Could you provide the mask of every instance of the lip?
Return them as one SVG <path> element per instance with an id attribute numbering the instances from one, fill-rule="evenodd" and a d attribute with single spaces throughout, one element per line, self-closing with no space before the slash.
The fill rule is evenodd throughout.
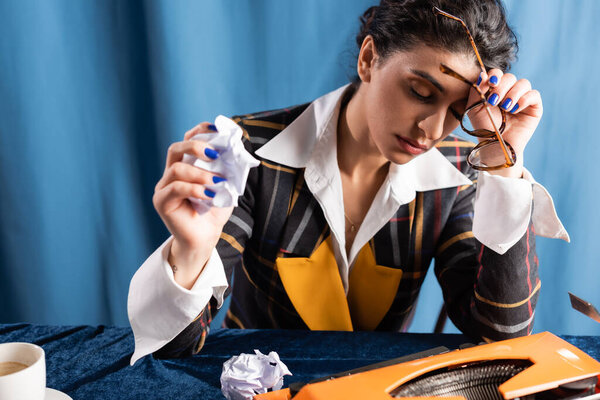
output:
<path id="1" fill-rule="evenodd" d="M 404 138 L 396 134 L 396 138 L 401 147 L 407 152 L 411 154 L 416 155 L 421 154 L 425 152 L 429 149 L 427 146 L 420 145 L 416 142 L 412 140 Z"/>

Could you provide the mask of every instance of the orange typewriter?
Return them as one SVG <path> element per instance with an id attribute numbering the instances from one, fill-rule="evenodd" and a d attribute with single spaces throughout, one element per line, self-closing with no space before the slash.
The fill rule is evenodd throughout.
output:
<path id="1" fill-rule="evenodd" d="M 385 400 L 396 398 L 419 400 L 431 400 L 441 398 L 448 400 L 488 400 L 517 399 L 521 400 L 572 399 L 600 400 L 600 387 L 598 380 L 600 373 L 600 363 L 569 343 L 548 332 L 452 351 L 441 348 L 381 363 L 319 379 L 306 384 L 292 383 L 290 388 L 254 396 L 255 400 Z"/>

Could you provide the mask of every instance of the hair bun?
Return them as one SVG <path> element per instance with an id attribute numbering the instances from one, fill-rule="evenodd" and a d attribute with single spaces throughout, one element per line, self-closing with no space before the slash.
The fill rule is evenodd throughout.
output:
<path id="1" fill-rule="evenodd" d="M 504 71 L 508 69 L 518 50 L 518 43 L 514 33 L 507 24 L 502 0 L 380 0 L 379 4 L 369 7 L 360 17 L 360 30 L 356 37 L 356 41 L 359 52 L 366 37 L 371 36 L 378 54 L 383 60 L 392 52 L 406 50 L 419 45 L 426 45 L 452 52 L 473 56 L 473 50 L 463 28 L 458 22 L 443 18 L 433 12 L 433 7 L 436 6 L 461 18 L 468 27 L 475 41 L 486 68 L 498 68 Z"/>

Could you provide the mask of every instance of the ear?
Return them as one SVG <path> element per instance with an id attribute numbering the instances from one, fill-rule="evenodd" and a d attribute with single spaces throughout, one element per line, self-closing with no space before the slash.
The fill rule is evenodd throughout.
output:
<path id="1" fill-rule="evenodd" d="M 357 71 L 358 75 L 362 82 L 370 82 L 373 68 L 376 64 L 378 57 L 374 42 L 372 36 L 368 34 L 365 38 L 362 43 L 357 62 Z"/>

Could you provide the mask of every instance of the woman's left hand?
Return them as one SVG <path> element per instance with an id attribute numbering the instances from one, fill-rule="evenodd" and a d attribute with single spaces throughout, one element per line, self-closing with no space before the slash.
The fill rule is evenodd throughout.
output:
<path id="1" fill-rule="evenodd" d="M 517 163 L 513 167 L 488 172 L 492 174 L 513 177 L 522 177 L 524 149 L 532 136 L 543 114 L 542 98 L 539 91 L 532 89 L 531 84 L 527 79 L 519 79 L 511 73 L 504 74 L 500 69 L 492 69 L 487 72 L 487 76 L 482 76 L 482 81 L 479 86 L 482 92 L 486 94 L 488 105 L 502 108 L 506 113 L 506 126 L 502 135 L 503 139 L 511 145 L 516 153 Z M 472 88 L 469 103 L 480 100 L 479 94 Z"/>

